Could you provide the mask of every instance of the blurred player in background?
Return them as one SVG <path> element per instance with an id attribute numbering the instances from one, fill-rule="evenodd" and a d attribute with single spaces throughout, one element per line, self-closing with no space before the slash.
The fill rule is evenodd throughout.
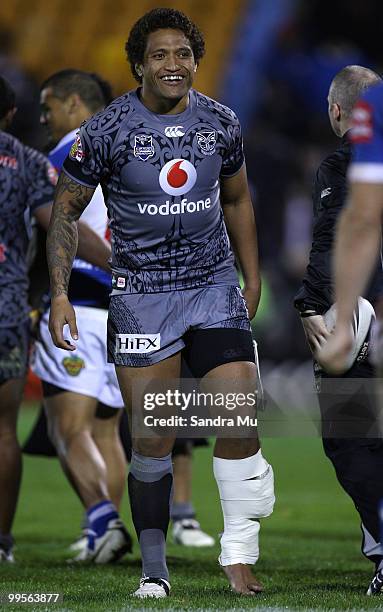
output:
<path id="1" fill-rule="evenodd" d="M 43 155 L 34 150 L 24 146 L 17 140 L 4 132 L 11 122 L 16 109 L 15 104 L 15 94 L 6 80 L 0 77 L 0 266 L 0 440 L 0 562 L 13 561 L 11 530 L 16 508 L 22 473 L 21 454 L 16 431 L 18 409 L 21 402 L 27 367 L 29 343 L 29 311 L 28 298 L 27 253 L 31 231 L 31 216 L 34 215 L 46 222 L 46 218 L 41 209 L 52 203 L 57 176 L 55 170 Z"/>
<path id="2" fill-rule="evenodd" d="M 351 137 L 354 149 L 353 159 L 348 174 L 351 188 L 349 201 L 342 213 L 336 237 L 335 256 L 335 290 L 338 313 L 335 329 L 330 338 L 319 350 L 319 358 L 328 371 L 338 374 L 344 369 L 353 341 L 351 323 L 358 298 L 365 290 L 381 252 L 383 201 L 383 83 L 378 83 L 367 91 L 356 104 L 353 114 Z M 374 336 L 376 354 L 378 362 L 378 377 L 382 376 L 382 307 L 380 302 L 377 308 L 378 320 Z M 372 595 L 381 593 L 383 588 L 383 563 L 381 562 L 366 594 Z M 381 459 L 378 466 L 380 480 L 382 476 L 383 463 Z M 382 534 L 382 516 L 381 518 L 381 536 Z M 380 495 L 380 504 L 383 499 Z"/>
<path id="3" fill-rule="evenodd" d="M 69 294 L 83 331 L 74 356 L 66 356 L 52 343 L 48 328 L 49 311 L 44 314 L 40 323 L 40 338 L 35 347 L 33 371 L 41 378 L 49 431 L 64 471 L 87 511 L 86 546 L 79 545 L 80 552 L 76 559 L 105 563 L 116 560 L 131 549 L 131 539 L 118 515 L 125 484 L 126 462 L 119 434 L 119 425 L 123 404 L 114 368 L 106 360 L 106 324 L 111 280 L 110 273 L 75 258 L 69 288 Z M 48 156 L 58 172 L 71 148 L 75 146 L 76 130 L 80 124 L 105 106 L 105 97 L 98 80 L 93 75 L 77 70 L 67 69 L 51 75 L 41 87 L 41 122 L 47 127 L 51 141 L 58 143 Z M 81 219 L 103 238 L 107 236 L 107 213 L 101 188 L 99 186 Z"/>
<path id="4" fill-rule="evenodd" d="M 359 338 L 353 359 L 339 379 L 329 374 L 315 361 L 314 365 L 316 384 L 322 419 L 322 432 L 324 451 L 334 466 L 340 484 L 353 500 L 361 518 L 363 536 L 362 549 L 365 555 L 378 566 L 382 564 L 383 549 L 380 543 L 378 508 L 379 501 L 383 496 L 383 481 L 381 471 L 383 464 L 383 442 L 371 428 L 376 420 L 376 407 L 373 389 L 374 368 L 371 362 L 371 329 L 374 318 L 372 307 L 365 301 L 363 309 L 359 307 L 357 327 Z M 313 192 L 314 216 L 313 241 L 308 268 L 301 287 L 295 300 L 309 345 L 315 358 L 320 348 L 330 336 L 331 327 L 326 319 L 326 313 L 334 304 L 334 291 L 331 261 L 336 224 L 338 217 L 345 205 L 348 192 L 347 183 L 347 172 L 352 152 L 349 140 L 353 108 L 361 93 L 382 80 L 375 72 L 360 66 L 347 66 L 334 77 L 329 90 L 328 99 L 329 118 L 334 133 L 342 139 L 341 146 L 321 163 L 316 175 Z M 374 305 L 383 293 L 383 274 L 381 264 L 376 271 L 374 281 L 367 296 Z"/>
<path id="5" fill-rule="evenodd" d="M 228 380 L 239 390 L 247 383 L 256 386 L 256 365 L 249 318 L 255 315 L 260 295 L 255 221 L 247 184 L 240 125 L 233 111 L 191 89 L 195 72 L 204 53 L 204 41 L 197 27 L 183 14 L 173 9 L 155 9 L 141 18 L 131 30 L 126 47 L 133 74 L 141 87 L 124 95 L 81 127 L 75 146 L 64 163 L 57 190 L 47 245 L 52 295 L 50 326 L 55 345 L 70 351 L 76 347 L 63 337 L 63 325 L 67 322 L 74 342 L 79 338 L 74 310 L 68 299 L 68 283 L 77 236 L 75 222 L 89 202 L 100 181 L 106 189 L 112 239 L 113 289 L 108 318 L 108 358 L 115 364 L 126 406 L 131 408 L 132 386 L 137 380 L 156 381 L 179 378 L 182 349 L 195 377 L 211 381 Z M 216 439 L 214 471 L 220 494 L 224 519 L 220 560 L 234 592 L 252 596 L 262 589 L 249 568 L 259 557 L 259 519 L 271 514 L 274 504 L 273 471 L 263 457 L 255 429 L 248 430 L 246 438 Z M 136 597 L 167 597 L 170 587 L 165 551 L 173 477 L 171 453 L 175 435 L 164 438 L 134 438 L 129 487 L 132 514 L 142 553 L 143 573 Z M 228 237 L 228 232 L 242 269 L 246 287 L 241 294 Z M 174 203 L 177 212 L 170 212 L 170 202 Z"/>
<path id="6" fill-rule="evenodd" d="M 31 220 L 32 214 L 44 228 L 48 228 L 57 173 L 46 157 L 34 150 L 21 144 L 18 140 L 5 133 L 16 111 L 15 94 L 6 80 L 0 77 L 0 283 L 0 431 L 0 561 L 13 561 L 11 530 L 15 512 L 21 477 L 21 454 L 16 435 L 17 414 L 23 391 L 28 361 L 29 337 L 30 326 L 29 321 L 27 252 L 32 231 Z M 109 249 L 86 224 L 79 222 L 79 254 L 107 267 Z"/>

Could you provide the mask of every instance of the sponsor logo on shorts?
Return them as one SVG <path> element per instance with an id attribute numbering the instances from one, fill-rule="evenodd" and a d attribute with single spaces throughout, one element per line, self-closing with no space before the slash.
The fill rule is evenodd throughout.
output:
<path id="1" fill-rule="evenodd" d="M 193 164 L 187 160 L 183 159 L 173 159 L 165 164 L 161 170 L 159 177 L 159 182 L 162 189 L 165 193 L 173 196 L 184 195 L 190 191 L 195 185 L 197 178 L 197 173 Z"/>
<path id="2" fill-rule="evenodd" d="M 61 361 L 66 371 L 70 376 L 74 377 L 79 375 L 81 371 L 85 368 L 85 363 L 83 359 L 79 357 L 76 356 L 66 357 Z"/>
<path id="3" fill-rule="evenodd" d="M 186 135 L 185 134 L 183 126 L 168 126 L 167 128 L 166 126 L 164 131 L 166 136 L 171 138 L 178 137 Z"/>
<path id="4" fill-rule="evenodd" d="M 150 158 L 155 155 L 155 150 L 153 144 L 153 138 L 151 135 L 143 134 L 139 134 L 135 136 L 134 147 L 134 156 L 142 160 L 142 161 L 146 161 Z"/>
<path id="5" fill-rule="evenodd" d="M 79 133 L 77 133 L 76 136 L 75 140 L 70 150 L 69 157 L 77 161 L 82 162 L 85 156 L 84 152 L 83 151 L 81 139 Z"/>
<path id="6" fill-rule="evenodd" d="M 196 133 L 197 144 L 201 151 L 205 155 L 212 155 L 215 151 L 216 144 L 217 140 L 217 131 L 212 131 L 204 130 Z"/>
<path id="7" fill-rule="evenodd" d="M 134 353 L 147 354 L 160 349 L 161 344 L 160 339 L 160 333 L 155 334 L 116 334 L 116 353 Z"/>

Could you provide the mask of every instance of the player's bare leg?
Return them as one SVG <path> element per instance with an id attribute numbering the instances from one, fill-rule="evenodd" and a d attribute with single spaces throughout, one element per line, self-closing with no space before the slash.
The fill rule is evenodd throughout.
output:
<path id="1" fill-rule="evenodd" d="M 260 518 L 271 514 L 274 502 L 273 481 L 272 469 L 262 457 L 257 431 L 251 430 L 248 438 L 217 439 L 214 452 L 214 471 L 220 493 L 225 526 L 221 542 L 222 552 L 220 556 L 220 563 L 229 581 L 232 590 L 239 594 L 251 596 L 262 591 L 262 586 L 251 572 L 251 566 L 256 563 L 259 555 L 258 538 Z M 247 382 L 256 381 L 256 365 L 250 362 L 235 362 L 219 366 L 206 375 L 205 380 L 233 380 L 233 388 L 238 388 L 238 383 L 242 380 Z"/>
<path id="2" fill-rule="evenodd" d="M 142 578 L 139 587 L 134 595 L 141 598 L 150 597 L 166 597 L 170 590 L 169 577 L 166 561 L 166 538 L 170 517 L 170 509 L 173 481 L 171 452 L 174 444 L 175 436 L 148 438 L 137 437 L 133 427 L 132 434 L 132 459 L 128 481 L 132 516 L 140 545 L 142 557 Z M 123 398 L 129 412 L 129 422 L 133 424 L 132 410 L 142 410 L 142 406 L 134 406 L 132 400 L 134 383 L 140 380 L 159 382 L 178 378 L 180 374 L 180 354 L 179 353 L 150 366 L 138 368 L 118 366 L 116 370 Z"/>
<path id="3" fill-rule="evenodd" d="M 65 391 L 44 399 L 46 406 L 49 432 L 64 470 L 70 476 L 69 480 L 73 484 L 87 511 L 88 531 L 88 540 L 86 550 L 81 552 L 75 561 L 91 561 L 95 563 L 108 563 L 117 560 L 131 550 L 131 539 L 119 517 L 118 512 L 110 498 L 107 483 L 107 470 L 105 462 L 92 436 L 92 429 L 97 401 L 93 398 L 69 391 Z"/>
<path id="4" fill-rule="evenodd" d="M 93 398 L 69 391 L 55 395 L 44 400 L 47 412 L 48 426 L 50 435 L 55 445 L 60 461 L 70 473 L 86 509 L 108 498 L 106 465 L 99 450 L 92 437 L 93 420 L 97 401 Z"/>
<path id="5" fill-rule="evenodd" d="M 126 468 L 127 464 L 119 433 L 119 426 L 122 413 L 122 409 L 114 409 L 115 415 L 107 419 L 94 418 L 92 432 L 93 438 L 105 462 L 107 471 L 107 485 L 109 496 L 117 509 L 119 510 L 124 492 L 126 480 Z"/>
<path id="6" fill-rule="evenodd" d="M 12 545 L 11 530 L 15 514 L 20 486 L 22 470 L 21 450 L 17 438 L 17 416 L 22 397 L 24 379 L 11 379 L 0 386 L 0 489 L 1 493 L 0 514 L 0 562 L 1 560 L 1 549 L 4 548 L 4 560 L 13 560 L 11 551 Z"/>

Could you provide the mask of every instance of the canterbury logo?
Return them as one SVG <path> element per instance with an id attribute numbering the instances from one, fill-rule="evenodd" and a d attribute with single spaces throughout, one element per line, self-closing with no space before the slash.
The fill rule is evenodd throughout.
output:
<path id="1" fill-rule="evenodd" d="M 183 126 L 170 126 L 165 128 L 165 135 L 168 137 L 179 137 L 184 135 Z"/>

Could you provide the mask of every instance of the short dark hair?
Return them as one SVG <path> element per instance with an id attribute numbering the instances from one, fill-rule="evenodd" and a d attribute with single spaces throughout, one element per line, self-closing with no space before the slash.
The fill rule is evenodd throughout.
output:
<path id="1" fill-rule="evenodd" d="M 348 65 L 339 71 L 332 80 L 329 91 L 329 103 L 338 103 L 346 118 L 350 116 L 357 101 L 364 91 L 373 85 L 381 81 L 381 77 L 371 69 L 357 65 Z"/>
<path id="2" fill-rule="evenodd" d="M 90 73 L 75 69 L 66 69 L 55 73 L 48 77 L 42 84 L 40 89 L 52 88 L 53 95 L 59 99 L 64 100 L 71 94 L 78 94 L 83 102 L 91 112 L 95 112 L 104 107 L 106 103 L 103 90 L 98 80 Z"/>
<path id="3" fill-rule="evenodd" d="M 182 31 L 191 44 L 195 61 L 198 63 L 205 53 L 205 44 L 203 36 L 201 32 L 198 28 L 185 14 L 178 10 L 167 8 L 158 8 L 150 11 L 141 17 L 134 25 L 131 30 L 125 46 L 126 55 L 131 67 L 132 74 L 137 81 L 141 83 L 142 79 L 136 72 L 135 65 L 143 63 L 145 50 L 147 45 L 147 39 L 149 34 L 159 29 L 174 29 Z"/>
<path id="4" fill-rule="evenodd" d="M 16 100 L 15 92 L 10 84 L 4 77 L 0 76 L 0 119 L 3 119 L 9 111 L 15 108 Z"/>

